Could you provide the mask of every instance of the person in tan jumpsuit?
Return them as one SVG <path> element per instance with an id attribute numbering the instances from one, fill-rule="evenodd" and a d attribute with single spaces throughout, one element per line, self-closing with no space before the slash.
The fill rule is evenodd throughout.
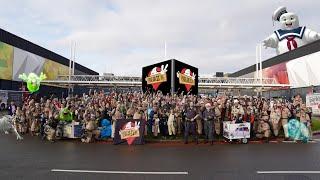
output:
<path id="1" fill-rule="evenodd" d="M 311 121 L 309 115 L 306 113 L 308 113 L 308 109 L 307 109 L 305 104 L 302 104 L 301 107 L 300 111 L 297 113 L 297 117 L 299 117 L 300 122 L 304 124 L 308 129 L 309 133 L 309 139 L 312 139 Z"/>
<path id="2" fill-rule="evenodd" d="M 203 103 L 195 109 L 197 109 L 197 111 L 198 115 L 196 119 L 196 121 L 197 127 L 196 125 L 198 135 L 201 135 L 202 133 L 203 126 L 202 121 L 203 123 L 202 112 L 203 112 L 205 108 Z"/>
<path id="3" fill-rule="evenodd" d="M 288 131 L 287 127 L 288 119 L 291 115 L 291 113 L 289 109 L 283 104 L 282 103 L 281 118 L 281 123 L 279 128 L 281 128 L 282 125 L 284 132 L 285 136 L 285 140 L 287 140 L 289 138 L 288 135 Z"/>
<path id="4" fill-rule="evenodd" d="M 271 124 L 274 135 L 275 136 L 277 137 L 279 133 L 279 124 L 281 117 L 281 110 L 277 107 L 274 105 L 275 106 L 271 108 L 270 117 L 270 124 Z"/>
<path id="5" fill-rule="evenodd" d="M 214 123 L 215 133 L 219 136 L 221 133 L 221 110 L 219 104 L 216 102 L 215 101 L 213 105 L 215 116 Z"/>
<path id="6" fill-rule="evenodd" d="M 175 109 L 174 114 L 175 112 L 176 122 L 176 127 L 177 125 L 176 130 L 178 135 L 180 135 L 182 132 L 182 114 L 180 108 L 177 106 Z"/>
<path id="7" fill-rule="evenodd" d="M 269 119 L 269 117 L 268 113 L 267 108 L 263 108 L 262 113 L 261 111 L 261 116 L 258 127 L 257 133 L 257 137 L 260 138 L 266 138 L 266 140 L 267 142 L 271 134 L 270 127 L 268 123 Z"/>

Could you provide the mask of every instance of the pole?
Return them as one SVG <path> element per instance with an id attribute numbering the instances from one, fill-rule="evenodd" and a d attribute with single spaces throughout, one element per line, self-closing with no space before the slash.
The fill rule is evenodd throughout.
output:
<path id="1" fill-rule="evenodd" d="M 72 75 L 74 75 L 75 67 L 75 56 L 76 46 L 76 42 L 74 42 L 74 46 L 73 55 L 73 64 L 72 68 L 73 66 Z"/>
<path id="2" fill-rule="evenodd" d="M 262 59 L 262 46 L 263 45 L 259 44 L 259 52 L 260 66 L 260 82 L 263 86 L 263 80 L 262 82 L 263 74 Z"/>
<path id="3" fill-rule="evenodd" d="M 165 40 L 164 49 L 164 57 L 166 61 L 167 59 L 167 47 L 166 42 Z"/>
<path id="4" fill-rule="evenodd" d="M 73 50 L 72 47 L 72 41 L 71 43 L 71 47 L 70 51 L 71 49 L 70 53 L 69 66 L 69 82 L 71 79 L 71 73 L 72 59 Z"/>
<path id="5" fill-rule="evenodd" d="M 256 45 L 256 52 L 255 50 L 256 54 L 256 57 L 255 55 L 256 61 L 256 72 L 255 77 L 256 83 L 258 83 L 259 75 L 259 56 L 258 58 L 259 54 L 258 56 L 259 52 L 258 53 L 259 50 L 258 45 Z M 257 91 L 256 92 L 257 97 L 259 94 L 259 90 L 260 92 L 259 88 L 256 88 Z"/>
<path id="6" fill-rule="evenodd" d="M 72 59 L 73 49 L 72 44 L 73 44 L 71 40 L 71 49 L 70 54 L 71 52 L 69 62 L 69 83 L 71 80 L 71 76 L 72 66 L 71 68 L 72 64 Z M 70 94 L 70 85 L 68 82 L 68 97 Z"/>
<path id="7" fill-rule="evenodd" d="M 72 71 L 72 75 L 74 76 L 75 68 L 75 56 L 76 46 L 76 42 L 74 42 L 73 55 L 73 66 L 71 67 L 73 67 Z M 74 92 L 74 87 L 73 86 L 71 87 L 72 93 L 72 97 Z"/>
<path id="8" fill-rule="evenodd" d="M 259 66 L 258 53 L 258 46 L 256 46 L 256 80 L 258 80 L 259 76 Z"/>
<path id="9" fill-rule="evenodd" d="M 261 88 L 261 92 L 260 90 L 261 96 L 262 98 L 262 94 L 263 82 L 263 74 L 262 59 L 262 44 L 259 44 L 259 53 L 260 67 L 260 82 L 262 87 Z"/>

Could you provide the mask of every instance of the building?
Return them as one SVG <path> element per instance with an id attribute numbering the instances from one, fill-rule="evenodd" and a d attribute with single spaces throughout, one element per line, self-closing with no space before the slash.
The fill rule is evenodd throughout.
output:
<path id="1" fill-rule="evenodd" d="M 62 56 L 51 51 L 22 38 L 15 35 L 0 28 L 0 90 L 9 90 L 18 91 L 23 89 L 24 83 L 18 78 L 19 74 L 24 73 L 29 74 L 27 73 L 33 72 L 37 74 L 44 72 L 47 76 L 47 80 L 54 80 L 60 75 L 69 75 L 69 59 Z M 38 93 L 43 94 L 54 93 L 60 96 L 62 94 L 68 92 L 64 88 L 49 86 L 42 85 Z M 75 75 L 98 75 L 100 74 L 92 70 L 77 63 L 75 63 Z"/>
<path id="2" fill-rule="evenodd" d="M 283 54 L 273 57 L 262 62 L 262 69 L 263 78 L 275 78 L 278 83 L 287 84 L 292 84 L 292 89 L 280 90 L 268 92 L 264 95 L 269 96 L 276 96 L 278 97 L 283 96 L 290 97 L 299 94 L 304 95 L 308 93 L 315 92 L 320 92 L 320 73 L 319 69 L 320 65 L 320 40 L 314 42 L 301 47 Z M 245 77 L 252 78 L 257 77 L 256 69 L 256 65 L 252 65 L 229 75 L 229 77 Z"/>

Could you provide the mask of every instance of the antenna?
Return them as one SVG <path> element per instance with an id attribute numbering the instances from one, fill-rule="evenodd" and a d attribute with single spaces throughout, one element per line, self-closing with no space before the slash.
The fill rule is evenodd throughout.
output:
<path id="1" fill-rule="evenodd" d="M 165 40 L 164 47 L 164 57 L 166 61 L 167 59 L 167 47 L 166 42 Z"/>
<path id="2" fill-rule="evenodd" d="M 75 67 L 75 54 L 76 46 L 76 42 L 74 42 L 74 46 L 73 55 L 73 64 L 72 68 L 73 66 L 72 75 L 74 75 Z"/>
<path id="3" fill-rule="evenodd" d="M 73 45 L 72 47 L 73 42 L 71 41 L 70 55 L 69 64 L 69 82 L 71 79 L 71 72 L 72 66 L 71 68 L 72 64 L 72 60 L 73 50 Z"/>

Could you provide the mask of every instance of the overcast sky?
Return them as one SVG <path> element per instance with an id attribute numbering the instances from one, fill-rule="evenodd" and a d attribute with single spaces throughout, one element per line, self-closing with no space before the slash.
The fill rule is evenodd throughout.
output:
<path id="1" fill-rule="evenodd" d="M 0 0 L 1 7 L 0 16 L 0 27 L 8 31 L 66 57 L 70 58 L 70 51 L 71 41 L 75 41 L 77 45 L 75 61 L 100 73 L 106 72 L 112 72 L 118 75 L 141 75 L 141 67 L 165 60 L 164 53 L 164 42 L 167 42 L 167 59 L 174 58 L 192 65 L 198 67 L 200 74 L 213 74 L 217 71 L 234 72 L 255 63 L 255 46 L 279 27 L 272 25 L 271 17 L 274 10 L 281 5 L 287 6 L 288 10 L 297 13 L 300 17 L 300 24 L 305 25 L 313 30 L 320 31 L 319 14 L 320 0 L 314 0 L 113 0 L 15 0 Z M 275 55 L 275 50 L 263 50 L 263 57 L 267 58 Z"/>

